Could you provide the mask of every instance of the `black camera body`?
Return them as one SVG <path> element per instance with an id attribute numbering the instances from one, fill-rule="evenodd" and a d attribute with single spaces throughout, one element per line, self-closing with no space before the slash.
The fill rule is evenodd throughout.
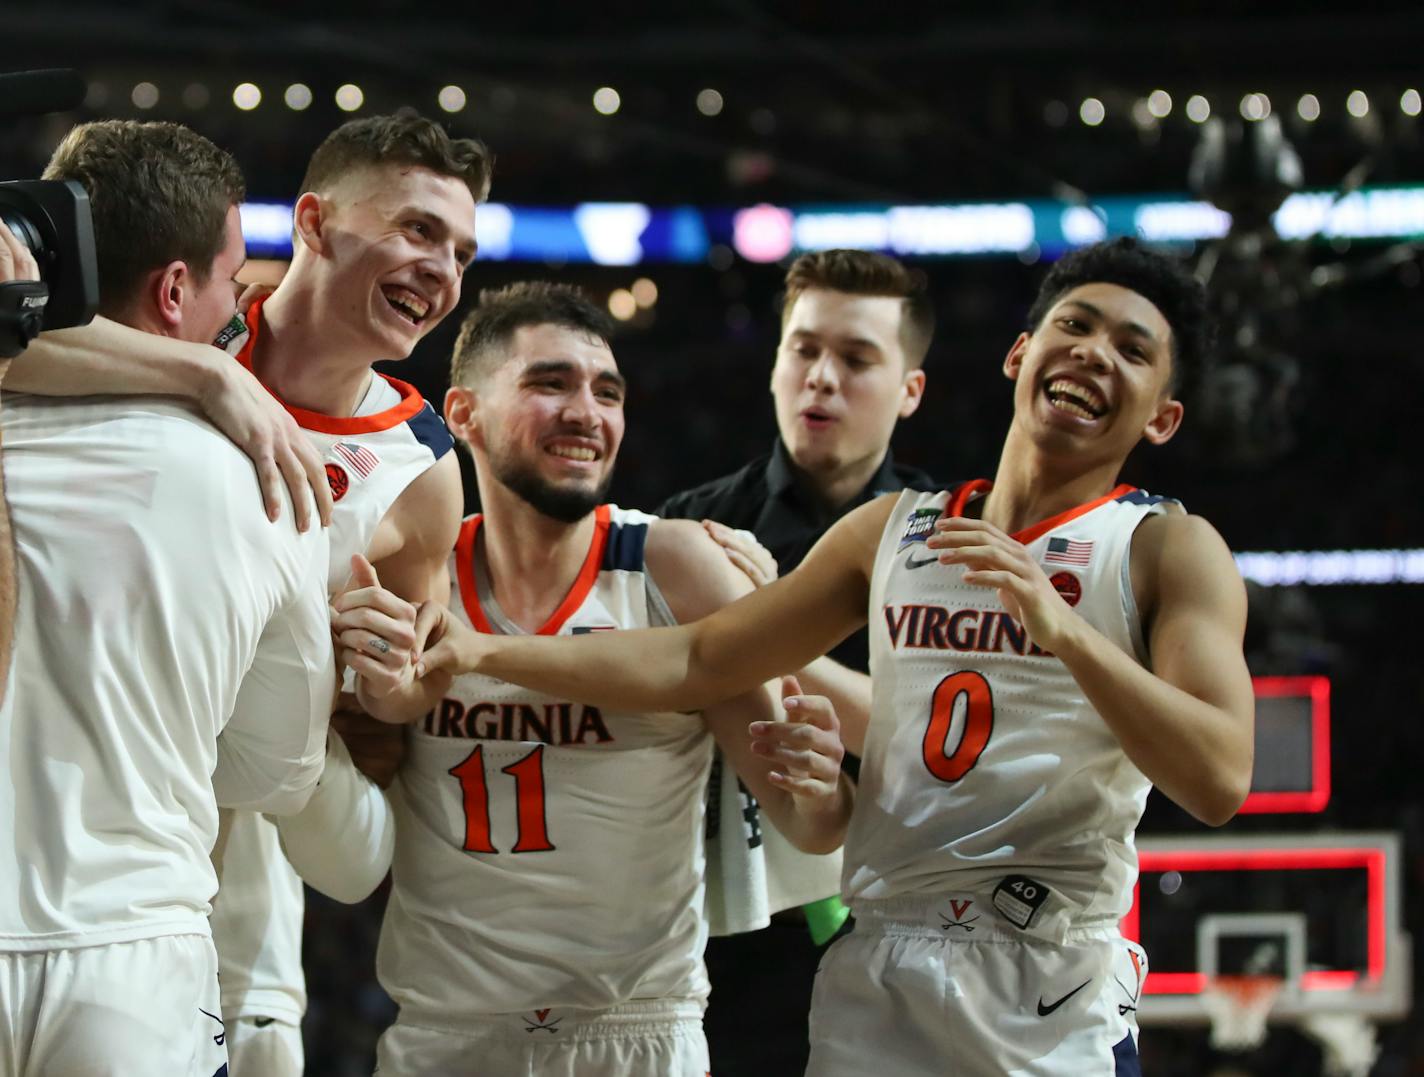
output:
<path id="1" fill-rule="evenodd" d="M 56 329 L 85 324 L 93 318 L 99 299 L 94 236 L 88 196 L 81 184 L 72 181 L 22 181 L 0 182 L 0 219 L 36 259 L 43 288 L 30 283 L 0 284 L 0 357 L 17 355 L 41 329 Z"/>
<path id="2" fill-rule="evenodd" d="M 33 256 L 39 269 L 40 282 L 0 282 L 0 359 L 18 355 L 40 331 L 85 324 L 92 319 L 99 302 L 97 260 L 89 198 L 83 186 L 73 181 L 0 181 L 0 219 Z M 42 71 L 0 75 L 0 115 L 39 114 L 72 108 L 83 94 L 83 83 L 72 71 Z"/>

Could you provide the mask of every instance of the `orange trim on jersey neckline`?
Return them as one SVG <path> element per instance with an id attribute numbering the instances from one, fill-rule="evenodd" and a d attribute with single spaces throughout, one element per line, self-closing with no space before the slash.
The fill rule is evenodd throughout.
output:
<path id="1" fill-rule="evenodd" d="M 371 415 L 355 417 L 337 417 L 289 405 L 264 382 L 263 387 L 282 405 L 302 428 L 315 432 L 336 435 L 372 433 L 390 429 L 405 423 L 419 413 L 426 401 L 415 387 L 404 381 L 373 371 L 375 375 L 384 379 L 401 397 L 400 402 L 385 410 Z M 234 357 L 250 372 L 256 374 L 252 364 L 252 354 L 257 338 L 265 296 L 249 306 L 244 316 L 248 331 L 248 339 Z"/>
<path id="2" fill-rule="evenodd" d="M 595 508 L 595 530 L 587 555 L 578 575 L 565 598 L 534 635 L 557 635 L 566 621 L 584 603 L 597 580 L 606 549 L 611 520 L 609 506 L 605 504 Z M 482 513 L 466 518 L 462 525 L 455 549 L 457 577 L 461 592 L 461 600 L 472 624 L 477 630 L 486 634 L 495 633 L 479 601 L 474 569 L 475 538 L 482 521 Z"/>
<path id="3" fill-rule="evenodd" d="M 1009 536 L 1022 544 L 1027 545 L 1048 532 L 1105 504 L 1135 491 L 1137 487 L 1127 484 L 1120 484 L 1106 495 L 1062 512 Z M 964 483 L 954 493 L 943 514 L 947 517 L 961 516 L 971 496 L 977 493 L 986 493 L 992 489 L 992 480 L 979 479 Z"/>

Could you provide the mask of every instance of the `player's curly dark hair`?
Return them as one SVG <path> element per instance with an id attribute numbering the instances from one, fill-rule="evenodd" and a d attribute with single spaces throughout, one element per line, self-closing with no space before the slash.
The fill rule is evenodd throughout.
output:
<path id="1" fill-rule="evenodd" d="M 1120 238 L 1077 249 L 1058 261 L 1044 278 L 1027 316 L 1027 331 L 1035 332 L 1051 308 L 1068 292 L 1088 283 L 1109 283 L 1124 287 L 1148 299 L 1163 315 L 1171 329 L 1173 361 L 1169 389 L 1175 392 L 1191 381 L 1215 342 L 1214 321 L 1208 306 L 1205 288 L 1193 275 L 1183 260 L 1148 249 L 1132 238 Z"/>
<path id="2" fill-rule="evenodd" d="M 517 329 L 531 326 L 552 325 L 570 329 L 606 343 L 612 338 L 614 326 L 611 317 L 579 289 L 570 285 L 540 281 L 527 281 L 482 291 L 477 304 L 469 313 L 462 324 L 453 351 L 451 370 L 451 385 L 473 385 L 502 364 L 504 352 Z"/>

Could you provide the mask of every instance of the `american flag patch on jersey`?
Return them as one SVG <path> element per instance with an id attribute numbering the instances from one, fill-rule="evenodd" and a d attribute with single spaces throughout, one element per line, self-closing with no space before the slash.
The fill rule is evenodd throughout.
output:
<path id="1" fill-rule="evenodd" d="M 1090 541 L 1075 540 L 1063 538 L 1051 538 L 1042 561 L 1048 562 L 1082 566 L 1089 564 L 1094 543 Z"/>
<path id="2" fill-rule="evenodd" d="M 345 462 L 363 478 L 367 478 L 380 462 L 378 457 L 367 448 L 358 444 L 342 442 L 338 442 L 333 447 L 333 453 Z"/>

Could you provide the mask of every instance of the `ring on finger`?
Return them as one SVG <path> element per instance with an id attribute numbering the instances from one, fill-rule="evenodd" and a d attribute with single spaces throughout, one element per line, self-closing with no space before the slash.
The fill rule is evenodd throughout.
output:
<path id="1" fill-rule="evenodd" d="M 390 644 L 385 639 L 378 637 L 372 637 L 368 643 L 368 649 L 377 652 L 382 655 L 388 654 L 391 649 Z"/>

